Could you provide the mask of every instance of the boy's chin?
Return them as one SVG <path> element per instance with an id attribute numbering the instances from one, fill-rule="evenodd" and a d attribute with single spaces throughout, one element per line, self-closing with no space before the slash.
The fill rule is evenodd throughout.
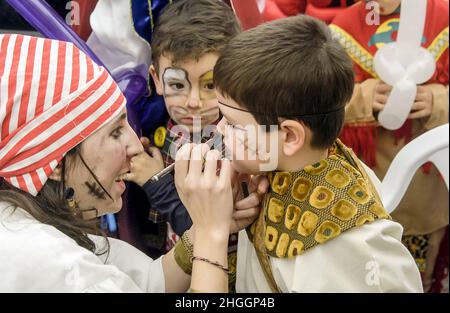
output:
<path id="1" fill-rule="evenodd" d="M 261 171 L 258 163 L 253 161 L 237 161 L 233 160 L 232 163 L 233 169 L 237 172 L 241 174 L 245 174 L 256 175 L 261 174 Z"/>

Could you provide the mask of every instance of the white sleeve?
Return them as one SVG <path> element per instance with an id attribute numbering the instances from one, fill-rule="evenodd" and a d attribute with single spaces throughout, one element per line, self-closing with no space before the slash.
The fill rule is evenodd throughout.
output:
<path id="1" fill-rule="evenodd" d="M 162 257 L 155 260 L 153 260 L 136 248 L 125 242 L 114 238 L 109 238 L 110 247 L 110 251 L 109 255 L 104 254 L 99 257 L 102 261 L 106 260 L 106 264 L 114 266 L 131 278 L 136 285 L 143 291 L 151 293 L 161 293 L 165 292 L 165 281 L 162 263 Z M 105 242 L 103 238 L 92 236 L 91 237 L 101 249 Z"/>
<path id="2" fill-rule="evenodd" d="M 87 41 L 88 45 L 101 60 L 114 76 L 119 75 L 125 71 L 131 69 L 137 69 L 140 74 L 144 77 L 148 77 L 148 72 L 151 62 L 151 49 L 149 43 L 138 35 L 133 27 L 133 23 L 130 0 L 103 0 L 98 2 L 90 18 L 92 32 Z"/>
<path id="3" fill-rule="evenodd" d="M 18 212 L 12 215 L 0 215 L 0 292 L 154 292 L 165 292 L 165 284 L 161 260 L 154 261 L 133 247 L 115 239 L 111 239 L 111 253 L 107 263 L 100 257 L 80 246 L 73 240 L 52 226 L 42 224 Z"/>
<path id="4" fill-rule="evenodd" d="M 422 286 L 419 272 L 412 257 L 400 241 L 403 228 L 397 223 L 386 220 L 381 220 L 349 231 L 343 234 L 327 243 L 320 245 L 293 259 L 285 259 L 271 258 L 273 274 L 279 288 L 284 292 L 314 293 L 347 292 L 422 292 Z M 251 244 L 244 247 L 243 251 L 238 251 L 238 281 L 237 288 L 238 292 L 266 292 L 270 290 L 262 272 L 254 249 Z M 245 236 L 240 236 L 239 240 L 245 240 Z M 248 259 L 239 259 L 243 252 L 243 257 Z M 245 242 L 239 244 L 245 246 Z"/>
<path id="5" fill-rule="evenodd" d="M 386 220 L 382 220 L 354 229 L 323 245 L 314 248 L 293 260 L 272 259 L 272 264 L 277 271 L 286 291 L 293 292 L 422 292 L 422 286 L 419 272 L 412 257 L 400 241 L 402 229 L 399 224 Z"/>

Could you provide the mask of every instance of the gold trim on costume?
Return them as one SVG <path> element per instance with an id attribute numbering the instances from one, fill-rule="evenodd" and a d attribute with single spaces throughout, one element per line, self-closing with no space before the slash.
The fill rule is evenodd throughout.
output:
<path id="1" fill-rule="evenodd" d="M 431 52 L 434 57 L 436 61 L 438 61 L 442 55 L 449 46 L 449 27 L 446 27 L 434 40 L 431 44 L 427 49 Z"/>
<path id="2" fill-rule="evenodd" d="M 247 234 L 257 249 L 265 249 L 259 254 L 279 258 L 292 258 L 332 239 L 347 231 L 379 219 L 390 219 L 389 214 L 384 208 L 375 188 L 354 153 L 337 140 L 330 153 L 328 158 L 297 172 L 272 172 L 271 190 L 266 197 L 264 207 L 258 220 L 263 221 L 260 232 L 253 226 L 249 228 Z M 257 244 L 254 240 L 258 236 L 265 239 Z"/>
<path id="3" fill-rule="evenodd" d="M 379 78 L 373 67 L 374 67 L 374 56 L 369 52 L 356 40 L 349 34 L 344 30 L 338 26 L 333 24 L 329 26 L 332 32 L 334 38 L 336 38 L 346 50 L 352 60 L 368 73 L 375 78 Z M 427 49 L 431 53 L 437 62 L 445 51 L 449 46 L 449 27 L 446 27 L 434 40 Z"/>
<path id="4" fill-rule="evenodd" d="M 346 50 L 349 55 L 355 63 L 356 63 L 367 72 L 375 78 L 379 78 L 373 68 L 373 55 L 369 52 L 362 46 L 349 34 L 344 30 L 336 25 L 332 24 L 330 27 L 334 38 L 336 38 Z"/>

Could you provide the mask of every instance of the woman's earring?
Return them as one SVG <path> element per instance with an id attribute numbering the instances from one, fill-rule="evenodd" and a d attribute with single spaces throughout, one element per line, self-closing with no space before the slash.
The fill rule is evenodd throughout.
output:
<path id="1" fill-rule="evenodd" d="M 66 188 L 64 192 L 64 198 L 65 198 L 70 209 L 75 209 L 76 207 L 76 203 L 74 199 L 74 189 L 69 187 L 70 188 Z"/>

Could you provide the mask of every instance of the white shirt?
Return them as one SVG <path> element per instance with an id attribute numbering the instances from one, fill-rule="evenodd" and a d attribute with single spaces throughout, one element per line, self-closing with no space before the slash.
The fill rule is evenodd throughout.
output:
<path id="1" fill-rule="evenodd" d="M 380 220 L 346 232 L 324 244 L 319 245 L 292 259 L 282 259 L 270 257 L 271 264 L 275 281 L 282 292 L 316 293 L 353 292 L 363 293 L 380 292 L 423 292 L 420 274 L 412 257 L 400 240 L 403 230 L 400 224 L 387 220 Z M 262 271 L 256 252 L 245 231 L 241 231 L 239 235 L 238 248 L 237 275 L 237 292 L 271 292 L 270 288 Z"/>
<path id="2" fill-rule="evenodd" d="M 379 220 L 370 224 L 366 224 L 348 231 L 324 244 L 319 245 L 292 259 L 270 258 L 273 274 L 278 287 L 283 292 L 313 293 L 356 292 L 360 293 L 391 292 L 423 292 L 420 274 L 414 260 L 409 252 L 401 242 L 403 227 L 398 223 L 387 220 Z M 271 292 L 259 262 L 254 246 L 249 240 L 245 231 L 239 232 L 237 268 L 237 292 Z M 368 175 L 377 190 L 381 190 L 381 183 L 372 170 L 362 163 Z"/>
<path id="3" fill-rule="evenodd" d="M 98 256 L 79 245 L 72 239 L 53 227 L 39 222 L 19 207 L 13 214 L 11 206 L 4 202 L 0 202 L 0 292 L 165 292 L 165 283 L 161 259 L 153 260 L 135 248 L 122 241 L 110 238 L 110 254 L 105 265 L 106 255 Z M 98 249 L 102 249 L 104 245 L 104 239 L 93 235 L 91 239 L 95 242 Z"/>

